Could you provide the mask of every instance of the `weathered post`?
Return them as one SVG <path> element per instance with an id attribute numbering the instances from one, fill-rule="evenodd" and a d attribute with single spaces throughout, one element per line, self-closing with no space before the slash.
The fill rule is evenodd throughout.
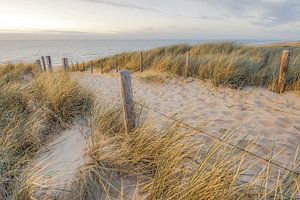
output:
<path id="1" fill-rule="evenodd" d="M 104 66 L 102 61 L 100 64 L 101 72 L 101 74 L 104 74 Z"/>
<path id="2" fill-rule="evenodd" d="M 285 87 L 287 76 L 289 64 L 290 54 L 290 50 L 284 50 L 282 54 L 280 69 L 279 80 L 278 82 L 279 90 L 280 93 L 284 92 L 285 88 Z"/>
<path id="3" fill-rule="evenodd" d="M 144 68 L 143 63 L 143 52 L 140 52 L 140 72 L 143 72 Z"/>
<path id="4" fill-rule="evenodd" d="M 45 72 L 46 70 L 46 66 L 45 57 L 41 57 L 43 68 Z"/>
<path id="5" fill-rule="evenodd" d="M 93 72 L 93 62 L 94 61 L 90 60 L 90 68 L 92 74 Z"/>
<path id="6" fill-rule="evenodd" d="M 46 56 L 46 60 L 48 68 L 49 71 L 52 72 L 53 72 L 53 70 L 51 58 L 50 56 Z"/>
<path id="7" fill-rule="evenodd" d="M 82 65 L 82 71 L 85 71 L 85 62 L 83 60 Z"/>
<path id="8" fill-rule="evenodd" d="M 68 58 L 64 58 L 62 59 L 63 61 L 63 67 L 64 71 L 67 71 L 69 69 Z"/>
<path id="9" fill-rule="evenodd" d="M 191 53 L 187 52 L 186 57 L 186 63 L 184 73 L 184 77 L 187 78 L 188 78 L 189 73 L 188 75 L 190 60 L 190 54 Z"/>
<path id="10" fill-rule="evenodd" d="M 41 65 L 41 60 L 39 58 L 37 61 L 36 59 L 36 64 L 37 68 L 41 71 L 43 71 L 42 64 Z"/>
<path id="11" fill-rule="evenodd" d="M 76 63 L 76 71 L 79 71 L 79 64 L 77 60 Z"/>
<path id="12" fill-rule="evenodd" d="M 133 97 L 131 80 L 130 73 L 126 70 L 120 72 L 120 88 L 121 98 L 124 116 L 125 128 L 127 133 L 131 132 L 135 127 L 135 119 L 134 106 Z"/>
<path id="13" fill-rule="evenodd" d="M 7 64 L 8 68 L 9 68 L 13 67 L 12 62 L 13 61 L 9 61 Z"/>
<path id="14" fill-rule="evenodd" d="M 118 74 L 118 66 L 117 63 L 118 65 L 117 61 L 117 57 L 115 57 L 115 69 Z"/>

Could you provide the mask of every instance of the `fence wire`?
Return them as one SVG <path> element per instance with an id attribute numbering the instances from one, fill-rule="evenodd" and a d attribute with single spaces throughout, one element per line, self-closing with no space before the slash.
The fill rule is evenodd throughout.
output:
<path id="1" fill-rule="evenodd" d="M 134 101 L 134 105 L 135 104 L 141 107 L 156 113 L 166 118 L 179 124 L 183 125 L 188 128 L 192 130 L 196 131 L 201 134 L 211 138 L 220 142 L 233 148 L 250 155 L 256 158 L 261 160 L 266 163 L 269 163 L 280 168 L 289 172 L 297 176 L 299 176 L 300 174 L 300 172 L 295 171 L 287 167 L 281 165 L 271 160 L 269 160 L 258 155 L 243 148 L 233 144 L 223 139 L 219 138 L 200 129 L 189 124 L 174 118 L 169 116 L 150 107 L 144 104 L 137 102 Z"/>

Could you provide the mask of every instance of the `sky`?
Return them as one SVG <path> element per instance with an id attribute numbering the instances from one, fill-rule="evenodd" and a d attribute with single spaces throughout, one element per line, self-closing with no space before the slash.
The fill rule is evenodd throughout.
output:
<path id="1" fill-rule="evenodd" d="M 243 39 L 300 40 L 300 0 L 0 0 L 0 40 L 13 39 Z"/>

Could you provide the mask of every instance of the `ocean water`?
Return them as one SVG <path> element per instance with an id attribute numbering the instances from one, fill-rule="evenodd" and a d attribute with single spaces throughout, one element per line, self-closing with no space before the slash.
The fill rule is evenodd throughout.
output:
<path id="1" fill-rule="evenodd" d="M 53 64 L 58 66 L 62 61 L 62 57 L 67 57 L 70 63 L 78 61 L 87 61 L 91 59 L 99 58 L 123 52 L 143 50 L 169 45 L 180 44 L 201 44 L 209 42 L 219 42 L 223 40 L 0 40 L 0 63 L 6 63 L 11 62 L 15 63 L 26 62 L 33 62 L 42 56 L 51 56 Z M 276 41 L 249 40 L 237 40 L 238 43 L 250 44 L 275 42 Z"/>

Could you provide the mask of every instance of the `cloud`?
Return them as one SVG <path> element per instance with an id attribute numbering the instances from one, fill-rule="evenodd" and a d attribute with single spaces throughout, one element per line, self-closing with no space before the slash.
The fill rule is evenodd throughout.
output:
<path id="1" fill-rule="evenodd" d="M 162 10 L 161 8 L 153 7 L 148 6 L 146 2 L 140 1 L 138 2 L 144 2 L 141 4 L 131 2 L 133 1 L 127 0 L 83 0 L 83 1 L 108 5 L 117 7 L 126 8 L 135 9 L 143 11 L 153 12 L 170 16 L 179 17 L 187 17 L 197 19 L 207 19 L 220 20 L 224 20 L 226 19 L 222 16 L 210 15 L 197 15 L 195 16 L 187 14 L 184 14 L 172 11 L 172 6 L 169 7 L 168 10 Z"/>
<path id="2" fill-rule="evenodd" d="M 95 3 L 97 3 L 109 5 L 124 8 L 132 8 L 144 11 L 149 11 L 162 13 L 163 11 L 160 10 L 152 7 L 138 5 L 134 3 L 128 1 L 120 0 L 83 0 L 85 1 Z"/>
<path id="3" fill-rule="evenodd" d="M 296 22 L 300 21 L 300 0 L 221 0 L 223 1 L 217 0 L 193 0 L 203 4 L 204 4 L 215 10 L 217 10 L 221 12 L 225 12 L 229 17 L 241 18 L 245 19 L 253 24 L 265 26 L 269 27 L 286 24 L 292 22 Z"/>

